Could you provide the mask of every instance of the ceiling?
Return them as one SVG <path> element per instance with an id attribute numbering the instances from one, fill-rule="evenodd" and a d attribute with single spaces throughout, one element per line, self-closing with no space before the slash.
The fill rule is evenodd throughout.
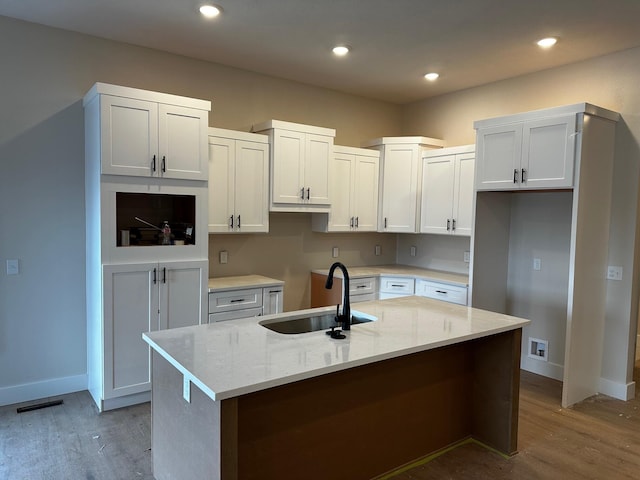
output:
<path id="1" fill-rule="evenodd" d="M 640 45 L 640 1 L 636 0 L 238 0 L 213 0 L 224 12 L 212 21 L 204 18 L 198 13 L 199 0 L 0 0 L 0 15 L 152 48 L 357 95 L 401 104 L 611 53 Z M 558 36 L 558 44 L 550 50 L 541 50 L 534 42 L 545 36 Z M 340 43 L 351 45 L 353 51 L 344 58 L 334 57 L 330 48 Z M 435 82 L 427 82 L 422 75 L 435 70 L 442 76 Z"/>

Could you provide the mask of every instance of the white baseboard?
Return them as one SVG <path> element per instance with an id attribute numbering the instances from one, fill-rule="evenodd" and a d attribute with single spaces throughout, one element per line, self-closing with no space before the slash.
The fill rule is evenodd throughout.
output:
<path id="1" fill-rule="evenodd" d="M 601 377 L 599 383 L 599 392 L 614 398 L 626 401 L 635 398 L 635 382 L 626 383 L 619 383 Z"/>
<path id="2" fill-rule="evenodd" d="M 0 388 L 0 406 L 10 405 L 54 396 L 85 390 L 87 389 L 87 374 L 73 376 L 46 380 L 43 381 Z"/>
<path id="3" fill-rule="evenodd" d="M 521 358 L 521 369 L 527 371 L 550 378 L 557 379 L 555 380 L 563 381 L 563 375 L 564 369 L 563 365 L 556 364 L 551 362 L 547 362 L 535 359 L 533 359 L 523 355 Z"/>

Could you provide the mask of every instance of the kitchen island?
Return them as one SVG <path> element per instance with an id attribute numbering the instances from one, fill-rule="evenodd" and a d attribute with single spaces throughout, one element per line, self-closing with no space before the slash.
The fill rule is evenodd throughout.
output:
<path id="1" fill-rule="evenodd" d="M 286 317 L 289 313 L 149 333 L 142 335 L 153 351 L 152 412 L 152 447 L 155 478 L 159 479 L 262 479 L 291 478 L 349 480 L 373 478 L 470 437 L 509 455 L 516 453 L 521 329 L 528 320 L 414 296 L 358 304 L 357 310 L 378 320 L 353 326 L 344 340 L 332 339 L 321 331 L 290 335 L 273 332 L 260 324 Z M 335 310 L 330 307 L 306 311 L 311 314 Z"/>

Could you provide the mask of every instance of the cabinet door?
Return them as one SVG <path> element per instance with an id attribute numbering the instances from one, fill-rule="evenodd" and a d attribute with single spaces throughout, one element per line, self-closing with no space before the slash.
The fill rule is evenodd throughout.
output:
<path id="1" fill-rule="evenodd" d="M 422 195 L 420 229 L 420 233 L 449 234 L 452 230 L 453 215 L 452 211 L 455 183 L 454 179 L 456 155 L 444 155 L 435 157 L 426 157 L 422 159 Z"/>
<path id="2" fill-rule="evenodd" d="M 573 177 L 575 146 L 576 115 L 569 115 L 555 118 L 549 118 L 536 121 L 526 122 L 523 129 L 522 170 L 522 188 L 550 188 L 573 187 Z"/>
<path id="3" fill-rule="evenodd" d="M 101 173 L 117 175 L 150 176 L 154 174 L 153 168 L 159 168 L 158 151 L 158 124 L 157 103 L 119 97 L 114 97 L 107 95 L 101 95 L 100 102 L 101 131 L 100 135 L 101 151 Z"/>
<path id="4" fill-rule="evenodd" d="M 282 130 L 274 130 L 273 139 L 272 170 L 272 200 L 274 204 L 296 204 L 302 202 L 304 184 L 303 171 L 303 160 L 305 145 L 305 134 L 297 132 Z"/>
<path id="5" fill-rule="evenodd" d="M 150 389 L 150 348 L 142 339 L 142 333 L 159 329 L 158 310 L 158 271 L 156 263 L 123 265 L 103 265 L 104 325 L 104 398 L 107 399 L 146 391 Z"/>
<path id="6" fill-rule="evenodd" d="M 234 206 L 234 183 L 235 179 L 234 166 L 234 160 L 236 153 L 236 140 L 209 136 L 209 160 L 208 203 L 208 232 L 213 233 L 226 233 L 232 231 L 236 222 L 230 218 L 235 215 Z"/>
<path id="7" fill-rule="evenodd" d="M 159 285 L 160 323 L 160 328 L 164 329 L 196 325 L 207 322 L 207 295 L 208 261 L 188 261 L 186 262 L 167 262 L 159 264 L 157 280 Z"/>
<path id="8" fill-rule="evenodd" d="M 511 190 L 519 187 L 520 164 L 522 148 L 522 124 L 515 124 L 479 129 L 477 133 L 476 190 Z"/>
<path id="9" fill-rule="evenodd" d="M 328 230 L 336 232 L 341 231 L 349 231 L 353 228 L 354 217 L 352 205 L 353 201 L 352 199 L 354 176 L 354 168 L 355 156 L 350 154 L 336 153 L 332 162 L 332 168 L 331 173 L 332 181 L 330 187 L 332 202 L 331 208 L 329 214 L 329 225 Z"/>
<path id="10" fill-rule="evenodd" d="M 333 154 L 333 139 L 325 136 L 312 134 L 306 134 L 305 149 L 304 178 L 305 195 L 306 203 L 326 205 L 330 204 L 329 191 L 329 161 Z"/>
<path id="11" fill-rule="evenodd" d="M 268 185 L 269 149 L 267 144 L 245 141 L 236 141 L 235 156 L 235 171 L 233 187 L 235 210 L 235 231 L 247 233 L 252 232 L 269 232 Z"/>
<path id="12" fill-rule="evenodd" d="M 283 287 L 268 287 L 263 289 L 263 314 L 266 315 L 282 313 L 283 309 Z"/>
<path id="13" fill-rule="evenodd" d="M 455 160 L 455 165 L 453 201 L 453 210 L 452 233 L 456 235 L 467 236 L 471 235 L 473 224 L 473 208 L 475 161 L 475 153 L 470 153 L 466 154 L 457 154 Z"/>
<path id="14" fill-rule="evenodd" d="M 356 156 L 355 163 L 355 172 L 352 183 L 353 211 L 355 215 L 355 222 L 357 231 L 377 231 L 378 227 L 378 201 L 379 159 L 375 157 L 360 156 Z M 332 197 L 332 209 L 336 201 Z M 336 177 L 334 176 L 332 182 L 336 182 Z"/>
<path id="15" fill-rule="evenodd" d="M 207 136 L 208 115 L 206 111 L 199 110 L 171 105 L 160 104 L 158 108 L 159 176 L 168 178 L 198 180 L 208 180 L 208 159 Z"/>
<path id="16" fill-rule="evenodd" d="M 387 232 L 416 233 L 416 214 L 419 150 L 417 145 L 386 145 L 384 151 L 382 178 L 382 207 L 380 213 L 379 226 L 381 230 Z"/>

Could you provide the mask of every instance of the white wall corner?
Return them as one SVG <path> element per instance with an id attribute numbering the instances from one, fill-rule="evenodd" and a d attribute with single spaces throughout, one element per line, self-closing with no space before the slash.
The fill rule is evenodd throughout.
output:
<path id="1" fill-rule="evenodd" d="M 556 364 L 551 362 L 546 362 L 526 357 L 526 351 L 521 358 L 521 369 L 533 373 L 557 380 L 563 381 L 564 369 L 563 365 Z"/>
<path id="2" fill-rule="evenodd" d="M 599 391 L 600 393 L 620 400 L 627 401 L 635 398 L 635 383 L 634 381 L 627 383 L 620 383 L 607 379 L 601 377 L 599 381 Z"/>
<path id="3" fill-rule="evenodd" d="M 52 379 L 36 382 L 0 388 L 0 406 L 8 405 L 36 400 L 53 396 L 65 394 L 80 391 L 87 389 L 87 374 Z"/>

